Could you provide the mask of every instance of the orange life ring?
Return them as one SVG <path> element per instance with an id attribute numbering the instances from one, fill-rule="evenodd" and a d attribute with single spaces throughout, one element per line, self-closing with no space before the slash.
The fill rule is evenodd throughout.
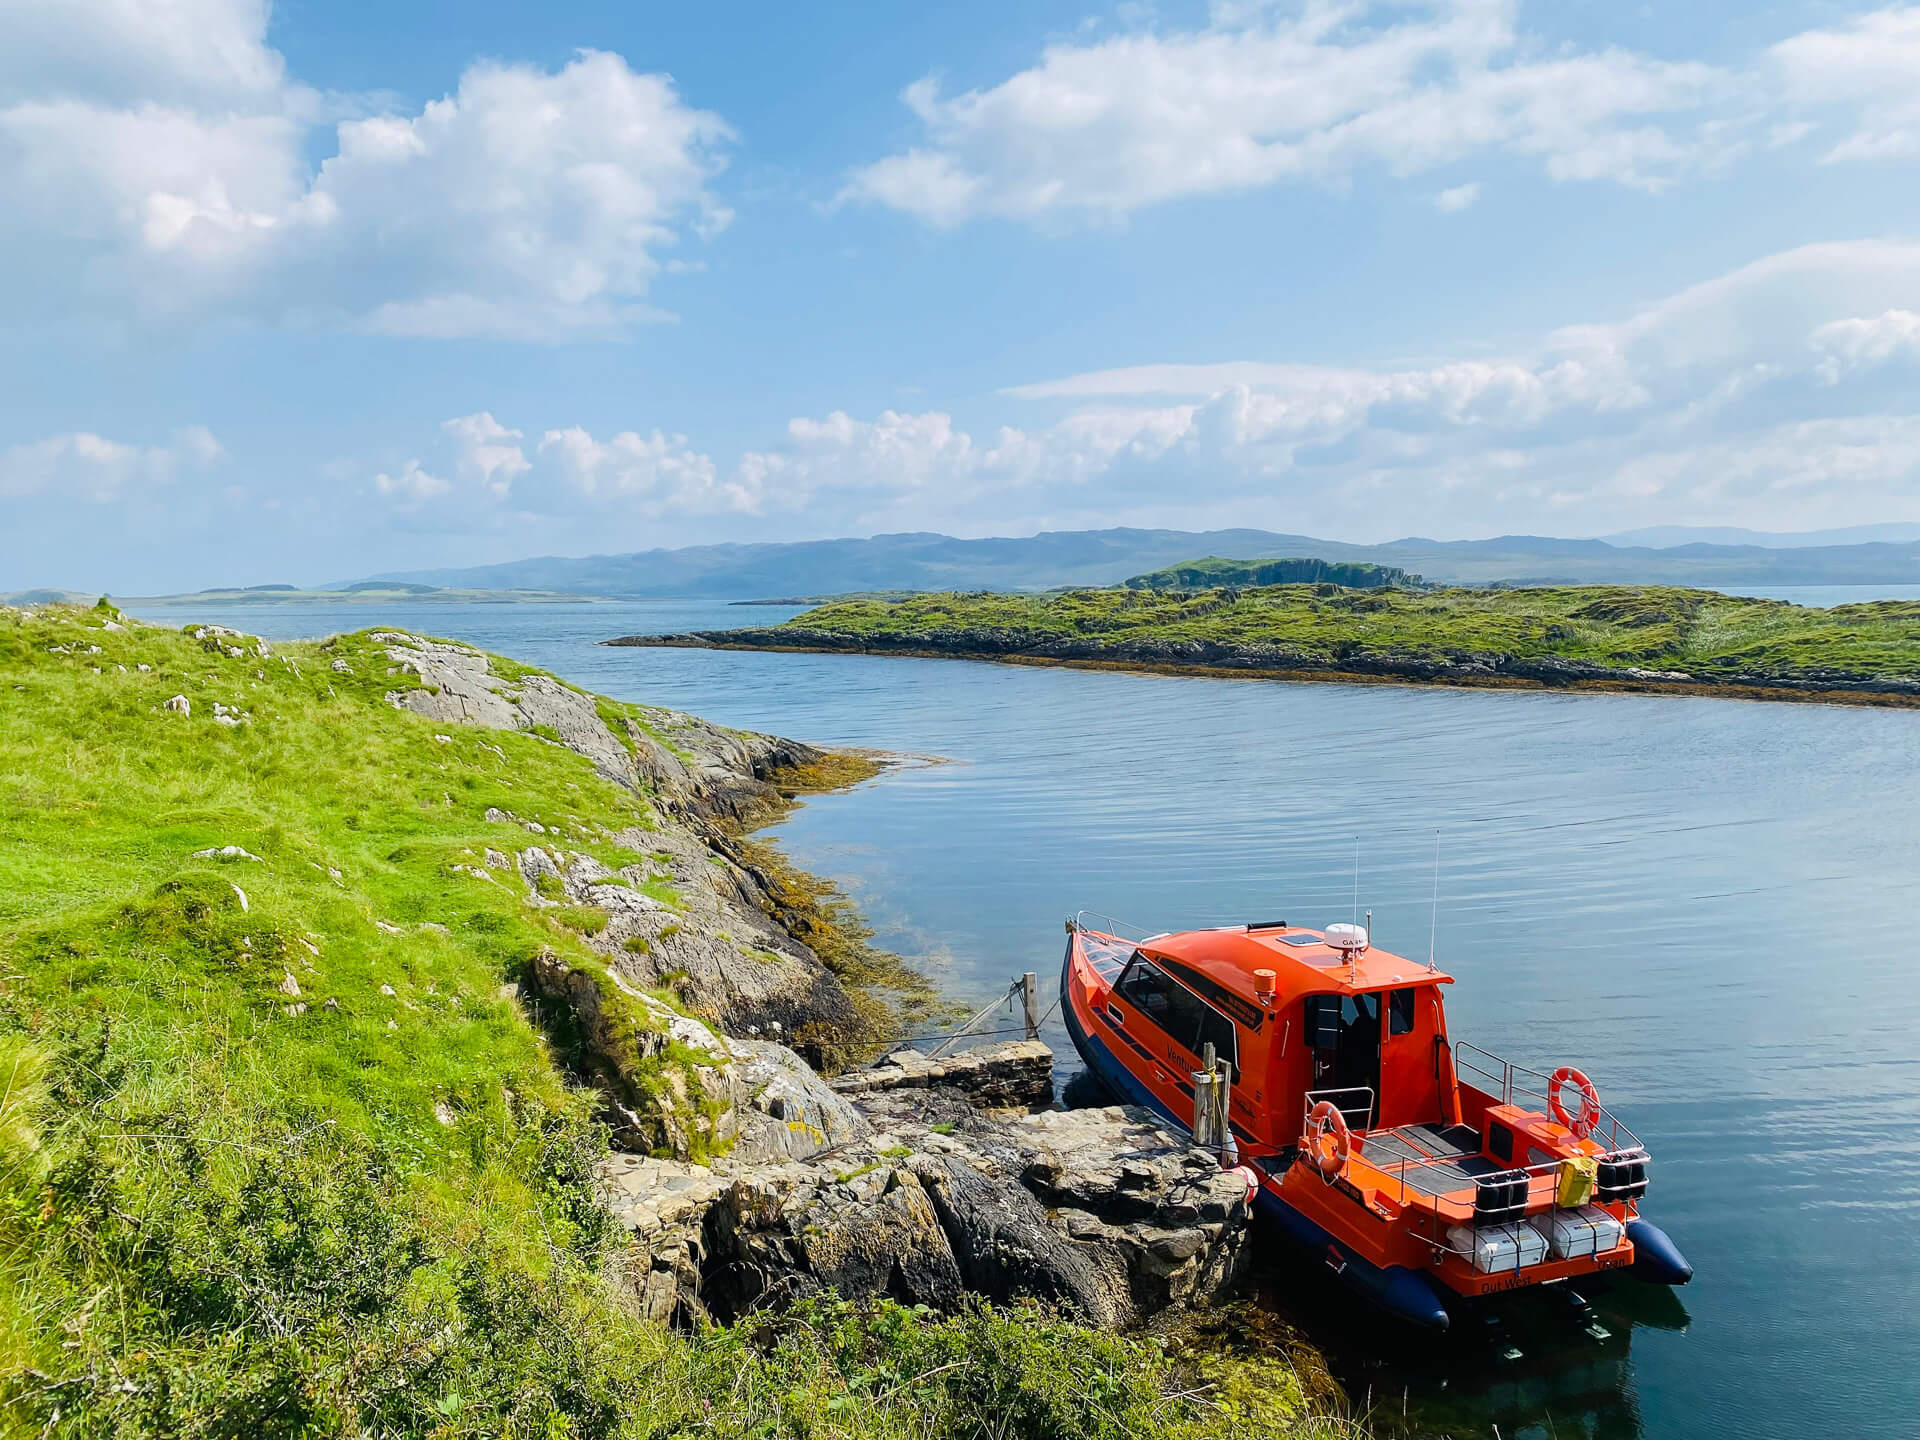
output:
<path id="1" fill-rule="evenodd" d="M 1328 1182 L 1337 1177 L 1345 1168 L 1351 1150 L 1351 1139 L 1348 1124 L 1339 1109 L 1331 1101 L 1320 1101 L 1307 1117 L 1301 1141 L 1301 1154 Z"/>
<path id="2" fill-rule="evenodd" d="M 1596 1087 L 1584 1073 L 1572 1066 L 1562 1066 L 1549 1077 L 1548 1105 L 1551 1116 L 1581 1140 L 1589 1138 L 1600 1119 L 1602 1110 Z M 1579 1092 L 1580 1104 L 1577 1115 L 1569 1115 L 1562 1101 L 1562 1090 L 1570 1084 Z"/>

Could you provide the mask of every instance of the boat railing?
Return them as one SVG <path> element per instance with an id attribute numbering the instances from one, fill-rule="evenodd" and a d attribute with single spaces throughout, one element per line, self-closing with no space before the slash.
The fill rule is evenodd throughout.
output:
<path id="1" fill-rule="evenodd" d="M 1303 1098 L 1303 1134 L 1307 1119 L 1315 1107 L 1323 1101 L 1333 1102 L 1351 1131 L 1362 1132 L 1371 1127 L 1376 1103 L 1376 1093 L 1371 1087 L 1347 1087 L 1306 1092 Z"/>
<path id="2" fill-rule="evenodd" d="M 1089 930 L 1138 943 L 1147 939 L 1154 933 L 1144 928 L 1099 912 L 1083 909 L 1074 915 L 1073 924 L 1075 930 Z"/>
<path id="3" fill-rule="evenodd" d="M 1476 1214 L 1509 1207 L 1482 1203 L 1482 1197 L 1500 1191 L 1521 1179 L 1525 1179 L 1525 1204 L 1528 1209 L 1539 1208 L 1539 1202 L 1551 1202 L 1558 1190 L 1561 1162 L 1557 1160 L 1508 1167 L 1483 1175 L 1466 1177 L 1450 1191 L 1436 1193 L 1408 1184 L 1408 1175 L 1458 1164 L 1458 1157 L 1437 1156 L 1384 1161 L 1365 1154 L 1364 1142 L 1361 1153 L 1383 1182 L 1376 1188 L 1404 1207 L 1412 1197 L 1430 1202 L 1456 1195 L 1470 1187 L 1475 1191 L 1473 1209 Z M 1458 1215 L 1456 1222 L 1470 1217 Z"/>
<path id="4" fill-rule="evenodd" d="M 1486 1083 L 1482 1088 L 1498 1097 L 1501 1104 L 1508 1105 L 1530 1102 L 1526 1107 L 1549 1114 L 1550 1076 L 1543 1072 L 1517 1065 L 1467 1042 L 1454 1042 L 1452 1052 L 1456 1076 L 1469 1074 Z M 1610 1154 L 1645 1149 L 1640 1139 L 1603 1105 L 1590 1136 Z"/>

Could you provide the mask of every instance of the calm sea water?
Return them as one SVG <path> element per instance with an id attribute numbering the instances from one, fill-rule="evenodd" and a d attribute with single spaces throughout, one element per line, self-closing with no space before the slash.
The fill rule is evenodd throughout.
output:
<path id="1" fill-rule="evenodd" d="M 1438 959 L 1460 979 L 1449 1004 L 1454 1035 L 1534 1065 L 1578 1062 L 1657 1156 L 1648 1209 L 1696 1263 L 1698 1280 L 1678 1293 L 1623 1283 L 1597 1306 L 1611 1339 L 1589 1340 L 1549 1306 L 1515 1318 L 1523 1360 L 1502 1365 L 1466 1338 L 1439 1352 L 1408 1351 L 1304 1277 L 1279 1276 L 1280 1303 L 1304 1320 L 1382 1428 L 1428 1435 L 1687 1437 L 1913 1436 L 1920 1431 L 1920 989 L 1915 916 L 1920 859 L 1920 713 L 1658 697 L 1527 694 L 1138 676 L 907 659 L 599 648 L 594 641 L 625 632 L 776 622 L 787 610 L 667 602 L 554 606 L 251 606 L 197 615 L 283 639 L 384 622 L 475 641 L 604 692 L 807 739 L 937 754 L 951 763 L 896 771 L 857 791 L 810 800 L 779 833 L 799 863 L 843 879 L 893 947 L 920 958 L 956 998 L 983 1003 L 1022 970 L 1037 970 L 1051 1000 L 1067 914 L 1088 906 L 1157 930 L 1278 916 L 1315 925 L 1351 916 L 1357 836 L 1360 898 L 1384 947 L 1424 957 L 1439 836 Z"/>

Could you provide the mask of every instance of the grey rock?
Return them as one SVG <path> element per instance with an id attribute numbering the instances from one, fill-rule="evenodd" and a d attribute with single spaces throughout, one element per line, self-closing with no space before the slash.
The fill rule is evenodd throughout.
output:
<path id="1" fill-rule="evenodd" d="M 607 1204 L 634 1235 L 641 1256 L 630 1279 L 652 1314 L 733 1316 L 822 1290 L 949 1307 L 966 1291 L 1000 1301 L 1028 1295 L 1066 1306 L 1103 1327 L 1137 1324 L 1169 1310 L 1210 1303 L 1230 1293 L 1244 1274 L 1249 1242 L 1245 1183 L 1141 1110 L 1122 1107 L 995 1119 L 952 1089 L 908 1087 L 863 1094 L 858 1103 L 866 1130 L 803 1159 L 769 1159 L 740 1148 L 705 1168 L 623 1158 L 608 1163 Z M 932 1133 L 931 1122 L 955 1127 L 951 1135 Z"/>
<path id="2" fill-rule="evenodd" d="M 910 1048 L 897 1050 L 877 1066 L 835 1077 L 829 1083 L 843 1095 L 862 1095 L 894 1089 L 946 1087 L 959 1090 L 990 1108 L 1049 1104 L 1053 1098 L 1053 1055 L 1044 1041 L 1022 1039 L 932 1058 Z"/>
<path id="3" fill-rule="evenodd" d="M 680 1156 L 725 1149 L 742 1165 L 804 1159 L 868 1135 L 870 1127 L 853 1105 L 835 1092 L 794 1052 L 774 1042 L 725 1036 L 636 989 L 616 971 L 606 971 L 606 980 L 648 1028 L 639 1032 L 608 1017 L 600 978 L 548 951 L 533 958 L 528 979 L 535 995 L 566 1007 L 582 1046 L 578 1061 L 589 1079 L 606 1096 L 616 1144 L 624 1149 Z M 698 1058 L 695 1064 L 658 1067 L 652 1064 L 675 1042 Z"/>
<path id="4" fill-rule="evenodd" d="M 958 1156 L 937 1156 L 918 1161 L 915 1168 L 931 1198 L 968 1289 L 1002 1304 L 1020 1295 L 1071 1305 L 1095 1325 L 1112 1326 L 1130 1316 L 1125 1281 L 1097 1263 L 1095 1256 L 1053 1227 L 1044 1207 L 1024 1187 L 996 1182 Z"/>
<path id="5" fill-rule="evenodd" d="M 227 845 L 221 847 L 204 849 L 192 853 L 190 858 L 231 862 L 241 862 L 264 863 L 260 857 L 234 845 Z"/>

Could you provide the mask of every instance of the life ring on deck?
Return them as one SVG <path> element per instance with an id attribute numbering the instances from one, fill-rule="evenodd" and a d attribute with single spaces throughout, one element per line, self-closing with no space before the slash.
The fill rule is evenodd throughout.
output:
<path id="1" fill-rule="evenodd" d="M 1589 1138 L 1600 1120 L 1602 1109 L 1595 1085 L 1581 1070 L 1570 1066 L 1562 1066 L 1550 1076 L 1547 1099 L 1549 1110 L 1553 1118 L 1582 1140 Z M 1569 1085 L 1573 1086 L 1580 1096 L 1578 1113 L 1570 1115 L 1562 1101 L 1562 1091 Z"/>
<path id="2" fill-rule="evenodd" d="M 1351 1149 L 1351 1138 L 1348 1125 L 1340 1110 L 1331 1101 L 1322 1101 L 1316 1105 L 1307 1118 L 1301 1140 L 1301 1156 L 1329 1183 L 1345 1169 Z"/>

